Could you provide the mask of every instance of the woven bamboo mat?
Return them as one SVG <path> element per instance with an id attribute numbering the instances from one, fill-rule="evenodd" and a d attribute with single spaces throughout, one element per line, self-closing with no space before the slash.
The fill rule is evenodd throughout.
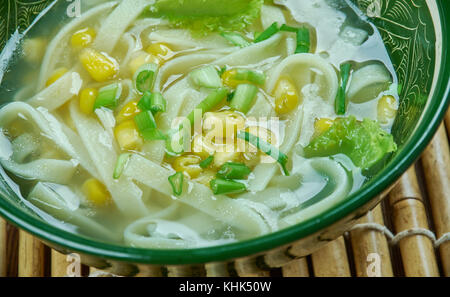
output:
<path id="1" fill-rule="evenodd" d="M 263 257 L 243 259 L 228 263 L 211 263 L 206 265 L 190 267 L 176 266 L 162 268 L 158 267 L 143 267 L 138 276 L 185 276 L 194 275 L 217 276 L 440 276 L 450 276 L 450 155 L 449 150 L 450 110 L 433 140 L 416 164 L 405 173 L 397 185 L 383 202 L 361 219 L 355 227 L 344 235 L 306 258 L 292 260 L 275 253 L 270 253 Z M 0 276 L 67 276 L 68 265 L 74 265 L 72 259 L 49 248 L 36 239 L 24 232 L 19 230 L 0 219 Z M 78 271 L 81 276 L 102 276 L 108 273 L 78 264 L 69 271 Z"/>

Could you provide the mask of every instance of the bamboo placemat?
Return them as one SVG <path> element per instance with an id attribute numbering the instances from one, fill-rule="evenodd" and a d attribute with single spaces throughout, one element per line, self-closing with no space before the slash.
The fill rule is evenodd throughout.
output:
<path id="1" fill-rule="evenodd" d="M 384 201 L 365 216 L 346 234 L 307 257 L 293 260 L 290 256 L 275 250 L 262 257 L 250 257 L 227 263 L 211 263 L 204 265 L 159 267 L 143 266 L 138 276 L 188 276 L 193 275 L 216 276 L 375 276 L 450 276 L 450 153 L 449 148 L 450 124 L 450 110 L 434 138 L 421 157 L 402 177 L 398 184 Z M 33 237 L 0 219 L 0 276 L 66 276 L 68 271 L 84 276 L 109 276 L 108 273 L 79 264 L 71 258 L 52 250 Z"/>

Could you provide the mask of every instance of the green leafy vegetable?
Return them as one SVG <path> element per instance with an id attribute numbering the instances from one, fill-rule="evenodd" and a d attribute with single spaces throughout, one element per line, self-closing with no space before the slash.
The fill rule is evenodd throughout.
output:
<path id="1" fill-rule="evenodd" d="M 369 119 L 365 119 L 361 122 L 357 121 L 354 115 L 346 118 L 340 118 L 336 119 L 331 127 L 325 132 L 313 139 L 310 143 L 304 150 L 306 157 L 329 156 L 341 153 L 345 154 L 352 160 L 355 165 L 364 169 L 368 169 L 382 159 L 386 154 L 397 150 L 397 146 L 393 140 L 393 136 L 382 129 L 377 122 Z"/>
<path id="2" fill-rule="evenodd" d="M 204 0 L 160 0 L 150 7 L 149 12 L 152 16 L 162 16 L 167 18 L 177 27 L 189 28 L 196 35 L 201 36 L 213 32 L 242 31 L 259 17 L 261 8 L 264 0 L 208 0 L 207 6 Z"/>

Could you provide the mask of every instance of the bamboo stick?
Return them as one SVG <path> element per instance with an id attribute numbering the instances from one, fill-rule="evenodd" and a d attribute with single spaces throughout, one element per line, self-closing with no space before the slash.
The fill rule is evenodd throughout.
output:
<path id="1" fill-rule="evenodd" d="M 309 270 L 306 258 L 299 258 L 301 259 L 297 259 L 293 260 L 286 264 L 282 266 L 282 275 L 285 277 L 306 277 L 310 276 L 309 271 Z"/>
<path id="2" fill-rule="evenodd" d="M 278 248 L 274 250 L 267 252 L 264 256 L 264 261 L 269 267 L 276 268 L 281 267 L 286 264 L 293 260 L 293 257 L 288 255 L 287 252 L 288 252 L 286 247 L 281 247 L 283 248 Z"/>
<path id="3" fill-rule="evenodd" d="M 214 263 L 208 263 L 205 265 L 206 275 L 209 277 L 226 277 L 230 276 L 228 269 L 228 263 L 224 262 L 218 262 Z"/>
<path id="4" fill-rule="evenodd" d="M 344 238 L 342 236 L 337 239 L 329 243 L 316 252 L 311 255 L 313 265 L 314 275 L 320 277 L 347 277 L 351 276 L 351 274 L 347 255 L 346 250 Z"/>
<path id="5" fill-rule="evenodd" d="M 0 218 L 0 277 L 6 277 L 7 275 L 7 230 L 6 221 Z"/>
<path id="6" fill-rule="evenodd" d="M 256 263 L 257 258 L 255 257 L 246 257 L 248 258 L 243 258 L 235 260 L 235 268 L 239 276 L 244 277 L 266 277 L 270 276 L 270 271 L 264 270 L 258 267 L 257 262 Z"/>
<path id="7" fill-rule="evenodd" d="M 413 165 L 402 177 L 397 185 L 391 192 L 389 196 L 389 201 L 392 211 L 395 230 L 397 234 L 403 231 L 415 228 L 429 229 L 427 216 L 423 200 L 418 183 L 415 169 Z M 400 240 L 399 245 L 405 276 L 412 277 L 439 276 L 439 272 L 432 240 L 426 236 L 418 234 L 406 237 Z"/>
<path id="8" fill-rule="evenodd" d="M 359 277 L 373 276 L 368 272 L 369 266 L 372 262 L 372 254 L 377 255 L 379 260 L 379 271 L 375 271 L 378 275 L 376 276 L 389 277 L 393 277 L 393 271 L 389 249 L 389 246 L 385 235 L 376 230 L 364 229 L 354 229 L 350 234 L 354 258 L 356 274 Z M 375 223 L 384 226 L 383 214 L 382 212 L 381 203 L 376 207 L 367 213 L 367 215 L 360 219 L 358 223 Z"/>
<path id="9" fill-rule="evenodd" d="M 437 236 L 439 238 L 450 231 L 450 160 L 448 139 L 443 125 L 441 125 L 438 130 L 432 142 L 427 148 L 421 158 L 424 170 L 425 179 L 429 195 L 430 203 L 433 215 L 433 218 Z M 440 245 L 440 254 L 443 271 L 446 276 L 450 276 L 450 242 L 448 241 Z"/>
<path id="10" fill-rule="evenodd" d="M 199 276 L 203 276 L 205 273 L 202 268 L 199 267 L 201 266 L 183 265 L 169 265 L 171 266 L 167 266 L 168 274 L 169 277 L 180 277 Z"/>
<path id="11" fill-rule="evenodd" d="M 29 234 L 24 231 L 20 230 L 19 233 L 19 262 L 18 273 L 19 277 L 43 277 L 45 270 L 45 246 L 38 240 Z"/>
<path id="12" fill-rule="evenodd" d="M 162 277 L 163 275 L 162 271 L 161 266 L 155 265 L 145 265 L 141 264 L 143 265 L 137 265 L 139 272 L 134 276 L 139 277 Z"/>

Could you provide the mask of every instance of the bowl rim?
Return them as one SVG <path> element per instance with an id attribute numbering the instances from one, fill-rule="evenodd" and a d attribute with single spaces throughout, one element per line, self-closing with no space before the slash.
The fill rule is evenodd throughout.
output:
<path id="1" fill-rule="evenodd" d="M 243 241 L 222 245 L 192 249 L 172 250 L 145 249 L 141 248 L 128 247 L 102 242 L 62 230 L 26 213 L 9 203 L 7 199 L 0 199 L 0 215 L 13 224 L 33 235 L 45 241 L 61 248 L 87 255 L 114 260 L 137 263 L 168 265 L 183 264 L 194 264 L 219 261 L 224 261 L 259 253 L 292 243 L 302 239 L 328 227 L 349 215 L 368 203 L 395 182 L 413 163 L 420 155 L 431 140 L 438 128 L 450 102 L 450 55 L 448 51 L 448 38 L 447 34 L 442 34 L 442 45 L 441 68 L 439 72 L 435 92 L 429 101 L 434 103 L 424 110 L 423 117 L 402 150 L 395 158 L 399 162 L 390 162 L 384 170 L 387 174 L 380 175 L 366 186 L 339 203 L 325 213 L 307 220 L 301 223 L 266 235 Z M 449 32 L 450 20 L 445 17 L 450 10 L 450 1 L 436 1 L 441 24 L 441 32 Z"/>

